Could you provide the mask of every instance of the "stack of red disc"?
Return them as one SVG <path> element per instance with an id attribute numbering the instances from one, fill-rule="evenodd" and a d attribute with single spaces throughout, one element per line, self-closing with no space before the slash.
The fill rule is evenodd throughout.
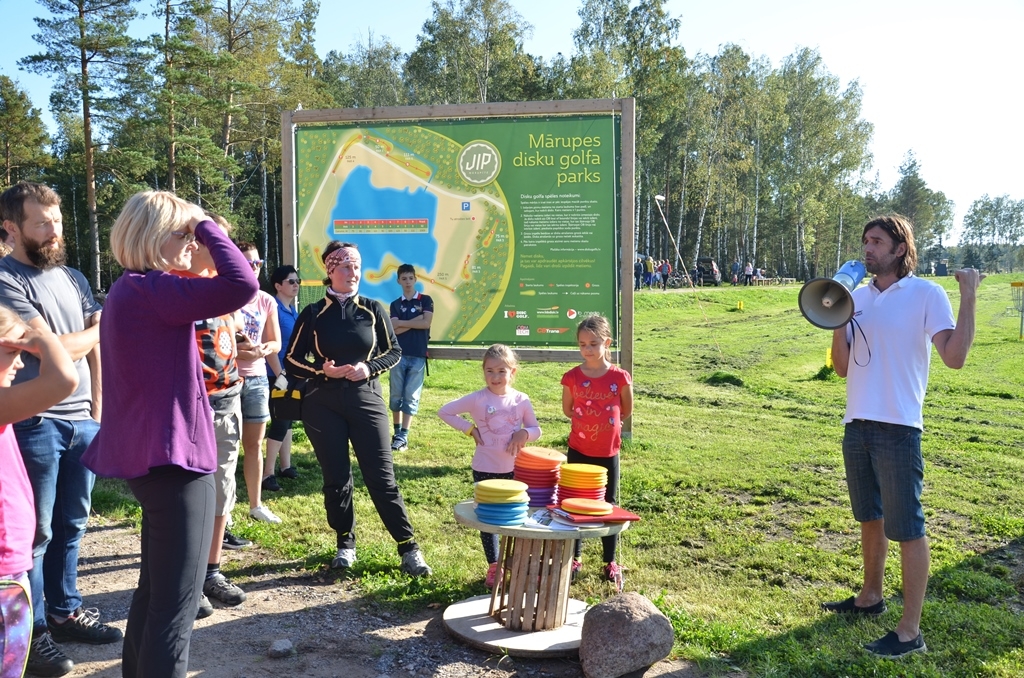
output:
<path id="1" fill-rule="evenodd" d="M 558 500 L 557 488 L 560 476 L 560 466 L 566 460 L 566 456 L 556 450 L 538 447 L 525 447 L 517 455 L 514 468 L 514 479 L 526 483 L 528 487 L 527 492 L 530 497 L 529 505 L 533 507 L 557 504 Z"/>

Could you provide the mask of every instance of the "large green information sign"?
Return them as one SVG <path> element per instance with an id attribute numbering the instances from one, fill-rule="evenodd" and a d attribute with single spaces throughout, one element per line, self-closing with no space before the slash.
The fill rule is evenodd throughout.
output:
<path id="1" fill-rule="evenodd" d="M 356 242 L 362 254 L 363 274 L 359 292 L 388 304 L 402 293 L 395 274 L 400 263 L 413 264 L 419 276 L 419 289 L 435 300 L 431 343 L 477 345 L 498 342 L 527 346 L 575 346 L 575 324 L 594 312 L 616 319 L 618 292 L 619 117 L 608 113 L 550 118 L 429 120 L 406 123 L 362 123 L 299 127 L 295 133 L 297 259 L 302 276 L 310 281 L 324 276 L 320 253 L 329 240 Z"/>

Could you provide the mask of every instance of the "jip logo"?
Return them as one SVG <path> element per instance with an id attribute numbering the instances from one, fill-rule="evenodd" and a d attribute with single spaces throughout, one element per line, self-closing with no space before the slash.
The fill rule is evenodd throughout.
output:
<path id="1" fill-rule="evenodd" d="M 493 181 L 497 176 L 501 167 L 501 158 L 496 148 L 489 142 L 482 140 L 469 142 L 458 155 L 457 164 L 459 174 L 468 184 L 476 186 L 483 186 Z"/>

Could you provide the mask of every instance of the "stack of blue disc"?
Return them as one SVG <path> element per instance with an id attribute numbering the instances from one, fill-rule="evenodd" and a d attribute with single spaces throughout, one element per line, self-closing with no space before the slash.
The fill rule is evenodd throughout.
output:
<path id="1" fill-rule="evenodd" d="M 520 504 L 478 504 L 476 508 L 476 516 L 480 522 L 501 526 L 512 526 L 524 524 L 528 514 L 528 503 Z"/>

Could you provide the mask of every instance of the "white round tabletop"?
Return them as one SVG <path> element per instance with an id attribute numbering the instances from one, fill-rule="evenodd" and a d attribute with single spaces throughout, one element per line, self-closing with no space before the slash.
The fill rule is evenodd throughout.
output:
<path id="1" fill-rule="evenodd" d="M 550 540 L 572 540 L 584 538 L 597 538 L 616 534 L 628 528 L 629 522 L 613 523 L 604 523 L 602 527 L 582 527 L 577 530 L 556 530 L 548 528 L 537 528 L 520 525 L 514 526 L 499 526 L 483 522 L 477 519 L 474 508 L 474 501 L 466 500 L 455 505 L 454 514 L 457 522 L 484 532 L 519 538 Z"/>

